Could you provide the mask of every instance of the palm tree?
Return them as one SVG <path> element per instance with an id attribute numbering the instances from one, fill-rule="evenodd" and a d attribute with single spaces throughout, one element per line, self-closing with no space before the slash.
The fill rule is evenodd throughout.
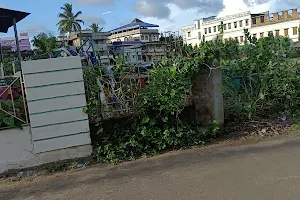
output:
<path id="1" fill-rule="evenodd" d="M 100 23 L 93 23 L 93 24 L 89 26 L 92 30 L 93 32 L 94 33 L 98 33 L 100 32 L 105 28 L 101 27 L 100 29 L 99 24 Z"/>
<path id="2" fill-rule="evenodd" d="M 63 10 L 63 12 L 58 14 L 58 16 L 60 19 L 60 20 L 57 24 L 59 30 L 61 34 L 73 32 L 71 31 L 81 31 L 81 25 L 79 24 L 84 24 L 84 22 L 80 19 L 77 18 L 83 13 L 80 11 L 78 11 L 75 15 L 73 12 L 72 4 L 66 3 L 62 8 L 61 6 L 61 10 Z"/>

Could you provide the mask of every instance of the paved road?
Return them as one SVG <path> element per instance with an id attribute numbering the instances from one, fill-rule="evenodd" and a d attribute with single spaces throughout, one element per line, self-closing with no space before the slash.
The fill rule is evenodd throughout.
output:
<path id="1" fill-rule="evenodd" d="M 273 140 L 263 141 L 255 144 L 231 145 L 219 146 L 171 153 L 153 158 L 120 165 L 116 167 L 107 167 L 95 166 L 77 171 L 62 173 L 50 176 L 42 176 L 31 179 L 13 183 L 13 185 L 4 184 L 0 185 L 0 200 L 7 200 L 17 199 L 24 200 L 30 199 L 45 200 L 51 199 L 94 200 L 174 200 L 296 200 L 300 200 L 300 136 L 295 135 Z"/>

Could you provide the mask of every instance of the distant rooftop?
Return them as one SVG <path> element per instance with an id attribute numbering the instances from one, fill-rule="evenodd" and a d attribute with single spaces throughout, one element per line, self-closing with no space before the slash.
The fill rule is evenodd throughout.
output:
<path id="1" fill-rule="evenodd" d="M 211 20 L 216 19 L 216 16 L 212 16 L 204 18 L 203 19 L 204 22 L 207 21 Z"/>
<path id="2" fill-rule="evenodd" d="M 152 28 L 159 27 L 158 25 L 147 23 L 144 22 L 139 19 L 135 18 L 132 22 L 128 24 L 115 29 L 110 31 L 112 33 L 118 32 L 130 29 L 141 28 Z"/>

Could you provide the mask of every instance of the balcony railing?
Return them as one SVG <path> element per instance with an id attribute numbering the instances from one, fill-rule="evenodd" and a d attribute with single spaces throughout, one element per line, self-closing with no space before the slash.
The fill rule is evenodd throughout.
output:
<path id="1" fill-rule="evenodd" d="M 122 37 L 130 36 L 138 34 L 159 34 L 158 29 L 136 29 L 138 30 L 134 30 L 120 33 L 113 34 L 110 36 L 109 37 L 110 39 L 114 39 Z"/>

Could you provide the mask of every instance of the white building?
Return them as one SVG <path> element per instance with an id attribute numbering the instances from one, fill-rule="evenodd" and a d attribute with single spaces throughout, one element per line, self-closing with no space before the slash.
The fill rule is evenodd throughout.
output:
<path id="1" fill-rule="evenodd" d="M 257 38 L 266 37 L 271 32 L 276 36 L 282 35 L 283 36 L 289 36 L 294 42 L 298 41 L 298 29 L 300 22 L 300 16 L 297 9 L 291 9 L 293 10 L 288 10 L 277 13 L 271 13 L 267 12 L 255 14 L 251 14 L 250 12 L 245 12 L 218 18 L 214 16 L 207 18 L 200 19 L 195 21 L 193 25 L 183 26 L 181 29 L 185 43 L 193 46 L 198 44 L 202 41 L 208 41 L 212 40 L 218 36 L 221 32 L 221 24 L 223 24 L 223 38 L 226 39 L 232 38 L 238 41 L 242 44 L 245 40 L 244 31 L 246 28 L 250 32 L 251 36 Z"/>
<path id="2" fill-rule="evenodd" d="M 159 29 L 158 31 L 159 26 L 158 25 L 146 23 L 136 18 L 132 22 L 128 24 L 110 31 L 111 35 L 110 34 L 109 39 L 111 42 L 130 41 L 153 42 L 159 41 Z"/>
<path id="3" fill-rule="evenodd" d="M 252 15 L 251 20 L 251 27 L 250 32 L 252 36 L 253 37 L 260 38 L 268 36 L 269 33 L 273 33 L 276 36 L 286 36 L 290 38 L 295 42 L 299 41 L 298 40 L 298 30 L 300 23 L 300 15 L 297 9 L 293 9 L 291 10 L 287 10 L 270 14 L 269 12 L 268 12 Z"/>

